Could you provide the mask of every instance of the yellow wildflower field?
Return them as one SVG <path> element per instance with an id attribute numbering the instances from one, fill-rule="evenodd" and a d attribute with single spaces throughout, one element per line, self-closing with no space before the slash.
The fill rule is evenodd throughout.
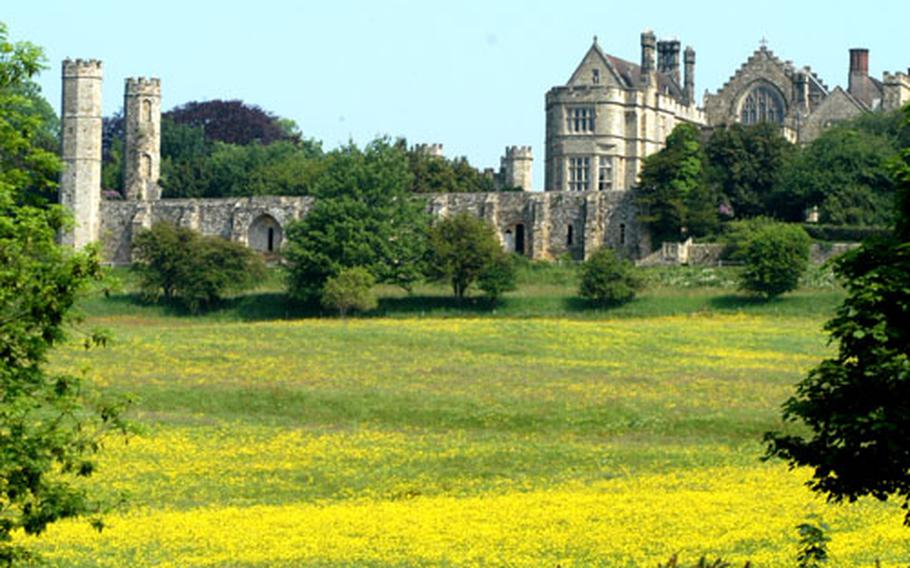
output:
<path id="1" fill-rule="evenodd" d="M 805 372 L 828 352 L 820 321 L 814 318 L 704 315 L 583 321 L 563 319 L 370 319 L 216 324 L 164 318 L 139 324 L 127 318 L 109 318 L 118 340 L 111 348 L 86 354 L 75 347 L 59 352 L 53 364 L 70 370 L 88 366 L 93 380 L 140 398 L 133 413 L 144 430 L 127 443 L 109 442 L 92 483 L 111 496 L 126 492 L 129 505 L 105 518 L 108 526 L 100 535 L 82 521 L 59 523 L 31 544 L 56 566 L 141 566 L 653 566 L 676 553 L 691 562 L 704 554 L 762 566 L 793 566 L 797 547 L 796 525 L 813 515 L 830 525 L 832 566 L 906 565 L 910 550 L 899 507 L 867 500 L 845 505 L 828 504 L 803 486 L 809 473 L 762 461 L 761 433 L 779 425 L 779 407 Z"/>

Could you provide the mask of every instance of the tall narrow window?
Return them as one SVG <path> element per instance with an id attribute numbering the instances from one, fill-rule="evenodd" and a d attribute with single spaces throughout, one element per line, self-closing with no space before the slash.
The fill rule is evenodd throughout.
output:
<path id="1" fill-rule="evenodd" d="M 626 241 L 626 225 L 624 224 L 620 224 L 619 229 L 620 229 L 619 233 L 619 241 L 620 245 L 625 245 Z"/>
<path id="2" fill-rule="evenodd" d="M 566 240 L 567 246 L 571 247 L 573 244 L 573 226 L 569 225 L 567 229 L 567 236 Z"/>
<path id="3" fill-rule="evenodd" d="M 612 158 L 605 156 L 599 156 L 598 173 L 598 191 L 606 191 L 612 189 Z"/>
<path id="4" fill-rule="evenodd" d="M 600 70 L 598 69 L 593 69 L 592 72 L 592 83 L 596 85 L 600 83 Z"/>
<path id="5" fill-rule="evenodd" d="M 569 159 L 569 191 L 588 191 L 590 188 L 590 157 L 574 157 Z"/>
<path id="6" fill-rule="evenodd" d="M 151 103 L 149 99 L 142 100 L 142 116 L 144 121 L 149 122 L 151 121 L 152 117 Z"/>
<path id="7" fill-rule="evenodd" d="M 740 122 L 747 125 L 757 124 L 761 122 L 782 123 L 785 116 L 784 103 L 781 97 L 774 88 L 767 85 L 759 85 L 752 89 L 742 102 L 740 113 Z"/>
<path id="8" fill-rule="evenodd" d="M 270 227 L 269 226 L 267 234 L 267 252 L 274 252 L 274 228 Z"/>
<path id="9" fill-rule="evenodd" d="M 567 130 L 571 133 L 593 133 L 595 129 L 595 116 L 593 107 L 586 106 L 584 107 L 572 107 L 568 109 L 567 120 Z"/>

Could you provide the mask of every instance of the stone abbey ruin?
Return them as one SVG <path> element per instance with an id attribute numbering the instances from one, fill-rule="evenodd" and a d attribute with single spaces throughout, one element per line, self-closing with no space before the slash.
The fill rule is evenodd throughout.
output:
<path id="1" fill-rule="evenodd" d="M 466 211 L 492 223 L 505 249 L 537 259 L 550 259 L 565 254 L 584 259 L 600 246 L 610 246 L 636 259 L 650 251 L 649 237 L 638 223 L 631 194 L 645 157 L 661 149 L 675 126 L 684 122 L 708 129 L 724 124 L 770 122 L 779 125 L 784 135 L 793 142 L 806 143 L 831 124 L 864 113 L 897 109 L 910 100 L 910 74 L 886 72 L 881 81 L 868 75 L 868 50 L 851 49 L 848 87 L 829 89 L 809 67 L 798 68 L 776 57 L 763 43 L 716 94 L 705 93 L 703 109 L 695 105 L 695 50 L 685 48 L 681 73 L 679 40 L 659 41 L 652 31 L 641 34 L 641 62 L 637 64 L 606 54 L 595 40 L 567 83 L 546 93 L 545 191 L 532 191 L 531 146 L 507 147 L 498 176 L 503 186 L 522 188 L 517 192 L 428 194 L 428 210 L 437 217 Z M 125 119 L 124 200 L 103 200 L 101 189 L 102 103 L 102 62 L 78 59 L 62 62 L 62 152 L 64 167 L 60 187 L 60 203 L 72 211 L 77 225 L 62 241 L 77 248 L 99 240 L 109 263 L 129 263 L 132 235 L 162 220 L 243 243 L 257 250 L 279 251 L 287 224 L 304 217 L 314 202 L 312 197 L 269 196 L 210 199 L 162 199 L 159 185 L 161 126 L 161 82 L 154 78 L 128 78 L 125 83 L 124 99 Z M 427 153 L 441 154 L 441 144 L 420 146 Z"/>

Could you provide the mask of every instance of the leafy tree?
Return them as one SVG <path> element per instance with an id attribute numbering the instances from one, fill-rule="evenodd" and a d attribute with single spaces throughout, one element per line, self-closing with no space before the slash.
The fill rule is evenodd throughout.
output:
<path id="1" fill-rule="evenodd" d="M 294 134 L 288 131 L 287 123 L 276 116 L 255 105 L 248 105 L 239 100 L 216 100 L 206 101 L 194 101 L 186 103 L 167 112 L 164 116 L 176 123 L 202 128 L 208 140 L 240 145 L 245 145 L 257 142 L 267 145 L 277 141 L 295 140 Z"/>
<path id="2" fill-rule="evenodd" d="M 638 291 L 643 288 L 644 283 L 632 263 L 627 260 L 619 258 L 611 248 L 603 247 L 593 253 L 582 265 L 582 273 L 578 292 L 581 297 L 600 305 L 607 306 L 622 304 L 633 299 Z"/>
<path id="3" fill-rule="evenodd" d="M 428 220 L 425 204 L 412 198 L 409 189 L 412 182 L 405 151 L 386 139 L 377 139 L 361 150 L 354 143 L 326 155 L 325 170 L 316 183 L 313 194 L 318 198 L 306 217 L 288 228 L 285 256 L 289 263 L 289 292 L 293 297 L 307 301 L 318 300 L 327 279 L 340 273 L 342 269 L 358 266 L 366 268 L 380 282 L 394 283 L 408 290 L 421 276 L 425 245 L 425 230 Z"/>
<path id="4" fill-rule="evenodd" d="M 712 191 L 732 207 L 732 212 L 738 219 L 773 214 L 772 196 L 780 184 L 785 168 L 795 151 L 795 147 L 782 136 L 777 125 L 769 123 L 761 123 L 753 126 L 734 125 L 715 129 L 705 145 L 707 179 Z"/>
<path id="5" fill-rule="evenodd" d="M 717 224 L 716 199 L 704 183 L 704 158 L 697 128 L 688 124 L 681 124 L 675 128 L 667 139 L 665 148 L 645 159 L 636 193 L 636 201 L 641 211 L 639 218 L 650 230 L 655 246 L 664 241 L 678 241 L 684 234 L 698 236 L 711 232 Z"/>
<path id="6" fill-rule="evenodd" d="M 496 237 L 493 227 L 484 221 L 468 213 L 461 213 L 439 220 L 429 230 L 429 248 L 428 275 L 433 279 L 450 282 L 455 296 L 460 299 L 464 297 L 470 286 L 495 263 L 502 253 L 502 248 Z"/>
<path id="7" fill-rule="evenodd" d="M 344 268 L 338 275 L 329 278 L 324 285 L 322 296 L 322 304 L 325 308 L 338 310 L 341 317 L 345 317 L 350 310 L 366 311 L 373 309 L 377 306 L 377 299 L 372 289 L 375 284 L 375 279 L 369 271 L 362 267 Z"/>
<path id="8" fill-rule="evenodd" d="M 43 51 L 30 43 L 9 41 L 6 26 L 0 23 L 0 476 L 0 563 L 11 565 L 29 555 L 11 542 L 14 531 L 37 535 L 59 519 L 99 514 L 103 505 L 92 497 L 89 486 L 75 479 L 90 477 L 95 469 L 94 458 L 106 433 L 113 429 L 127 430 L 121 416 L 124 402 L 105 398 L 79 376 L 46 371 L 48 352 L 66 338 L 65 328 L 75 320 L 72 308 L 81 292 L 102 273 L 95 249 L 74 253 L 55 243 L 57 232 L 72 225 L 62 209 L 56 206 L 34 207 L 29 192 L 49 190 L 62 167 L 58 158 L 39 144 L 41 133 L 46 127 L 23 99 L 23 88 L 43 66 Z M 104 342 L 105 335 L 93 332 L 85 339 L 86 347 Z M 101 528 L 99 517 L 92 523 Z"/>
<path id="9" fill-rule="evenodd" d="M 746 264 L 740 276 L 740 285 L 741 289 L 758 294 L 766 298 L 772 298 L 796 288 L 808 265 L 811 240 L 803 228 L 797 225 L 772 222 L 767 222 L 752 231 L 741 249 L 740 257 Z"/>
<path id="10" fill-rule="evenodd" d="M 464 156 L 449 160 L 443 157 L 432 155 L 415 147 L 408 151 L 408 157 L 409 167 L 413 176 L 411 191 L 417 193 L 491 192 L 495 190 L 495 185 L 493 180 L 472 166 Z M 398 142 L 403 147 L 407 146 L 405 139 Z"/>
<path id="11" fill-rule="evenodd" d="M 806 435 L 784 434 L 776 432 L 766 434 L 767 456 L 784 458 L 793 466 L 810 466 L 814 471 L 809 486 L 836 502 L 852 501 L 869 494 L 883 501 L 891 497 L 900 499 L 906 511 L 910 508 L 910 442 L 906 435 L 910 428 L 910 346 L 910 287 L 910 151 L 910 146 L 902 150 L 893 172 L 898 191 L 898 217 L 893 238 L 870 240 L 836 261 L 835 270 L 847 289 L 847 297 L 825 328 L 838 348 L 837 355 L 821 362 L 798 386 L 795 394 L 783 405 L 784 420 L 805 424 L 811 431 Z M 907 124 L 910 129 L 910 110 L 905 109 Z M 910 512 L 903 522 L 910 525 Z"/>
<path id="12" fill-rule="evenodd" d="M 197 232 L 167 223 L 157 223 L 150 229 L 140 232 L 133 240 L 133 263 L 131 268 L 139 277 L 143 294 L 148 298 L 156 300 L 162 297 L 169 300 L 177 299 L 192 312 L 197 312 L 200 308 L 212 305 L 229 292 L 239 292 L 255 286 L 265 276 L 265 264 L 258 254 L 243 245 L 212 236 L 204 236 Z"/>
<path id="13" fill-rule="evenodd" d="M 780 193 L 776 198 L 778 215 L 783 219 L 800 220 L 805 209 L 814 205 L 819 205 L 821 223 L 844 225 L 891 225 L 893 221 L 893 203 L 895 187 L 888 165 L 897 155 L 894 138 L 857 129 L 852 123 L 827 130 L 809 146 L 800 152 L 786 172 Z"/>
<path id="14" fill-rule="evenodd" d="M 495 303 L 506 292 L 512 291 L 516 289 L 516 277 L 515 256 L 501 251 L 481 272 L 478 277 L 478 287 Z"/>

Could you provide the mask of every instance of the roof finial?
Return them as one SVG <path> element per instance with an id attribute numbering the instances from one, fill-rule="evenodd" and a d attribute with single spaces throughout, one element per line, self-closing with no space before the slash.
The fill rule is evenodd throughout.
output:
<path id="1" fill-rule="evenodd" d="M 768 44 L 768 40 L 763 36 L 760 41 L 760 46 L 762 50 L 768 49 L 767 48 Z"/>
<path id="2" fill-rule="evenodd" d="M 598 36 L 595 34 L 593 37 L 593 43 L 596 45 L 598 42 Z"/>

